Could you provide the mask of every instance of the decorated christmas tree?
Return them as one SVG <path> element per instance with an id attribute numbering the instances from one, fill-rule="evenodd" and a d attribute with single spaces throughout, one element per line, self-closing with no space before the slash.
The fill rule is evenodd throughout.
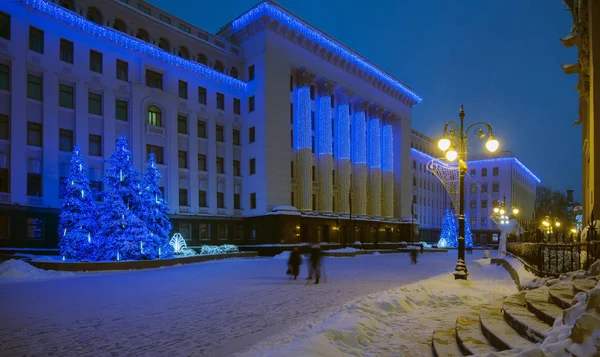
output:
<path id="1" fill-rule="evenodd" d="M 60 240 L 59 244 L 60 254 L 67 259 L 84 260 L 96 260 L 97 256 L 97 238 L 94 233 L 96 228 L 96 224 L 95 215 L 96 209 L 79 146 L 75 145 L 71 161 L 71 169 L 65 189 L 64 201 L 62 205 L 59 224 L 59 232 Z"/>
<path id="2" fill-rule="evenodd" d="M 154 154 L 150 153 L 146 170 L 142 178 L 142 204 L 140 207 L 139 217 L 145 224 L 150 233 L 151 237 L 148 248 L 145 253 L 147 258 L 151 259 L 160 258 L 166 258 L 173 255 L 173 248 L 169 243 L 169 234 L 171 230 L 171 224 L 168 217 L 168 206 L 159 188 L 159 183 L 161 175 L 156 165 Z"/>
<path id="3" fill-rule="evenodd" d="M 474 246 L 473 241 L 472 235 L 470 222 L 469 217 L 465 215 L 465 247 L 469 248 Z"/>
<path id="4" fill-rule="evenodd" d="M 450 247 L 458 247 L 458 237 L 457 226 L 455 218 L 453 213 L 448 209 L 445 214 L 443 219 L 441 235 L 437 245 L 441 248 Z"/>

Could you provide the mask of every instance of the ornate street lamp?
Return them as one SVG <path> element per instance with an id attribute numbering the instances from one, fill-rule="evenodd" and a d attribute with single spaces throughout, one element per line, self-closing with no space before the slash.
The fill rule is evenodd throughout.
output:
<path id="1" fill-rule="evenodd" d="M 520 211 L 518 207 L 514 206 L 509 210 L 506 205 L 506 196 L 504 196 L 504 199 L 495 201 L 493 211 L 492 218 L 497 224 L 504 225 L 509 223 L 510 217 L 510 213 L 516 217 Z"/>
<path id="2" fill-rule="evenodd" d="M 465 193 L 465 185 L 464 178 L 468 168 L 466 163 L 467 159 L 468 140 L 468 136 L 472 129 L 473 136 L 477 139 L 487 139 L 485 146 L 488 151 L 493 152 L 499 148 L 499 143 L 493 136 L 492 126 L 484 122 L 477 122 L 464 129 L 464 119 L 465 115 L 463 106 L 462 105 L 459 113 L 460 123 L 452 121 L 446 123 L 444 127 L 443 137 L 438 141 L 438 147 L 445 152 L 445 156 L 448 161 L 452 162 L 458 159 L 459 175 L 459 227 L 458 250 L 458 259 L 454 274 L 455 279 L 467 280 L 468 274 L 465 262 L 465 201 L 464 197 Z"/>

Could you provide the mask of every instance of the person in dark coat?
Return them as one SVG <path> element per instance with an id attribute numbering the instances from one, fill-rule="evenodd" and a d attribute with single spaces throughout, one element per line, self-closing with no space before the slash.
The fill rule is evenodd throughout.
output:
<path id="1" fill-rule="evenodd" d="M 311 247 L 310 265 L 309 269 L 309 273 L 308 280 L 312 279 L 313 272 L 315 275 L 315 284 L 319 284 L 319 282 L 321 275 L 322 252 L 320 247 L 318 244 Z"/>
<path id="2" fill-rule="evenodd" d="M 417 264 L 417 260 L 418 252 L 416 249 L 411 249 L 410 256 L 411 254 L 411 264 Z"/>
<path id="3" fill-rule="evenodd" d="M 424 245 L 422 242 L 420 248 L 420 253 L 424 253 Z"/>
<path id="4" fill-rule="evenodd" d="M 294 247 L 290 254 L 289 260 L 288 261 L 288 265 L 290 273 L 294 280 L 296 280 L 299 273 L 300 266 L 302 263 L 302 258 L 299 251 L 298 247 Z"/>

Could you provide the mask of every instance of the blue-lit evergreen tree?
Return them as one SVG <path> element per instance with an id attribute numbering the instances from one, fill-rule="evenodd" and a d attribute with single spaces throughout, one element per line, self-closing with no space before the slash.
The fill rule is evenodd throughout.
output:
<path id="1" fill-rule="evenodd" d="M 465 215 L 465 247 L 474 247 L 473 240 L 471 229 L 470 221 L 469 217 Z"/>
<path id="2" fill-rule="evenodd" d="M 71 161 L 71 169 L 65 189 L 64 201 L 62 205 L 59 224 L 59 232 L 60 240 L 59 244 L 60 254 L 67 259 L 96 261 L 97 255 L 97 246 L 98 242 L 95 234 L 96 226 L 95 213 L 96 215 L 96 208 L 90 187 L 83 160 L 79 146 L 75 145 Z"/>
<path id="3" fill-rule="evenodd" d="M 142 178 L 142 203 L 140 207 L 139 217 L 145 224 L 151 236 L 148 248 L 146 252 L 146 257 L 150 259 L 161 258 L 167 258 L 173 256 L 173 248 L 169 243 L 169 234 L 171 230 L 171 224 L 168 215 L 168 206 L 159 188 L 159 183 L 161 175 L 157 167 L 154 154 L 150 152 L 146 170 Z"/>
<path id="4" fill-rule="evenodd" d="M 439 241 L 438 242 L 438 247 L 442 248 L 449 247 L 458 247 L 458 237 L 457 226 L 456 221 L 454 215 L 450 210 L 446 210 L 443 220 L 442 225 L 442 229 Z"/>

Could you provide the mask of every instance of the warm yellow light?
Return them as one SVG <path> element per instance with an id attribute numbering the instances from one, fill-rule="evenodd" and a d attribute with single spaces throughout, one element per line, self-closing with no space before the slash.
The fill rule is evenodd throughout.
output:
<path id="1" fill-rule="evenodd" d="M 513 214 L 515 214 L 515 215 L 519 213 L 519 209 L 517 208 L 513 208 Z"/>
<path id="2" fill-rule="evenodd" d="M 498 207 L 494 207 L 493 211 L 495 212 L 493 213 L 499 213 L 499 211 L 500 211 Z"/>
<path id="3" fill-rule="evenodd" d="M 562 224 L 560 222 L 555 222 L 556 227 L 558 227 Z"/>
<path id="4" fill-rule="evenodd" d="M 453 149 L 451 149 L 447 151 L 445 157 L 446 155 L 446 159 L 451 162 L 455 161 L 458 155 L 458 153 Z"/>
<path id="5" fill-rule="evenodd" d="M 443 138 L 438 141 L 438 147 L 444 152 L 450 148 L 451 144 L 450 140 L 446 138 Z"/>
<path id="6" fill-rule="evenodd" d="M 492 137 L 490 137 L 487 141 L 485 145 L 487 150 L 491 152 L 495 152 L 498 148 L 499 146 L 499 142 L 495 139 Z"/>
<path id="7" fill-rule="evenodd" d="M 297 224 L 296 229 L 299 230 L 300 228 L 299 224 L 298 226 Z"/>
<path id="8" fill-rule="evenodd" d="M 500 209 L 500 214 L 504 215 L 505 214 L 505 210 L 504 209 Z"/>
<path id="9" fill-rule="evenodd" d="M 571 231 L 573 233 L 577 233 L 577 230 L 574 228 L 572 228 Z"/>
<path id="10" fill-rule="evenodd" d="M 550 225 L 548 221 L 544 221 L 541 223 L 545 226 L 549 226 Z"/>

